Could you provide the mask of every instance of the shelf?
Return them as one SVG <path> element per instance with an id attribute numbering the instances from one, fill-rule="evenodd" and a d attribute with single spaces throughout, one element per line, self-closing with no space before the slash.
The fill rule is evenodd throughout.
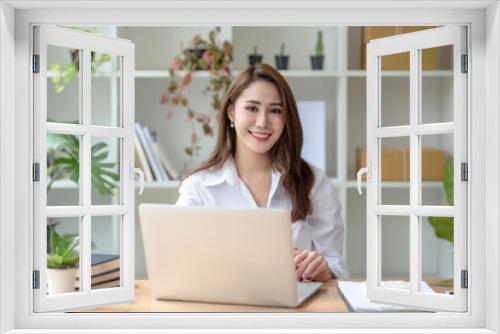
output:
<path id="1" fill-rule="evenodd" d="M 391 188 L 409 188 L 409 182 L 405 181 L 383 181 L 382 185 L 384 189 Z M 422 187 L 425 188 L 437 188 L 435 189 L 443 188 L 443 183 L 440 181 L 425 181 L 423 182 L 422 183 Z M 357 188 L 357 182 L 353 180 L 345 182 L 346 189 L 347 188 Z M 362 187 L 365 188 L 366 186 L 366 182 L 362 182 Z"/>
<path id="2" fill-rule="evenodd" d="M 149 181 L 144 183 L 144 188 L 147 189 L 175 189 L 179 188 L 182 182 L 178 180 L 172 180 L 170 181 Z M 136 189 L 140 188 L 138 184 L 135 185 Z"/>
<path id="3" fill-rule="evenodd" d="M 162 182 L 154 181 L 149 181 L 144 183 L 144 188 L 147 189 L 165 188 L 166 189 L 176 189 L 181 186 L 181 181 L 177 180 L 170 181 L 160 181 Z M 72 181 L 68 180 L 60 180 L 53 183 L 52 189 L 78 189 L 78 185 Z M 140 185 L 136 184 L 135 186 L 138 190 L 139 186 Z"/>
<path id="4" fill-rule="evenodd" d="M 178 180 L 172 180 L 170 181 L 149 181 L 144 183 L 144 189 L 175 189 L 181 186 L 182 181 Z M 329 177 L 330 180 L 335 187 L 355 188 L 357 187 L 357 182 L 354 180 L 344 181 L 346 182 L 341 181 L 337 178 Z M 409 188 L 409 182 L 403 181 L 383 181 L 382 184 L 384 188 Z M 52 188 L 55 189 L 68 189 L 72 188 L 76 189 L 77 185 L 73 182 L 69 180 L 63 180 L 55 182 Z M 425 181 L 421 183 L 423 188 L 443 188 L 443 185 L 441 181 Z M 362 182 L 362 187 L 365 188 L 366 186 L 366 182 Z M 138 183 L 134 187 L 139 188 Z"/>
<path id="5" fill-rule="evenodd" d="M 285 78 L 317 78 L 358 77 L 366 77 L 366 70 L 349 70 L 345 71 L 333 70 L 281 70 L 279 71 Z M 169 70 L 135 70 L 135 78 L 165 78 L 170 77 Z M 450 70 L 431 70 L 422 72 L 422 77 L 452 77 L 454 73 Z M 409 77 L 409 71 L 384 71 L 382 75 L 384 77 Z M 194 78 L 210 78 L 211 76 L 209 71 L 206 70 L 192 71 Z M 93 75 L 94 78 L 103 78 L 110 77 L 112 73 L 108 72 L 100 72 Z M 47 72 L 47 78 L 50 78 L 54 76 L 54 72 Z M 180 70 L 179 77 L 183 77 L 185 72 Z M 233 70 L 233 75 L 235 75 L 241 70 Z M 117 71 L 114 76 L 119 78 L 119 74 Z"/>
<path id="6" fill-rule="evenodd" d="M 347 73 L 333 70 L 280 70 L 279 72 L 285 77 L 290 78 L 328 77 L 326 78 L 334 77 L 338 77 Z M 135 78 L 166 78 L 170 76 L 169 71 L 165 70 L 139 70 L 135 71 Z M 209 71 L 203 70 L 201 71 L 193 71 L 193 78 L 210 78 L 211 76 Z M 235 75 L 241 70 L 233 70 L 233 75 Z M 182 70 L 179 74 L 180 78 L 185 74 Z"/>
<path id="7" fill-rule="evenodd" d="M 422 77 L 453 77 L 453 70 L 428 70 L 426 71 L 422 71 Z M 391 71 L 387 70 L 382 72 L 382 77 L 409 77 L 409 71 L 389 70 Z M 366 77 L 366 70 L 350 70 L 346 72 L 348 77 Z"/>

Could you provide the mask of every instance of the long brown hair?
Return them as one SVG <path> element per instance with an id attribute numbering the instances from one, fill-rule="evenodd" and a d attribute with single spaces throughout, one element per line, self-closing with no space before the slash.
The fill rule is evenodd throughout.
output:
<path id="1" fill-rule="evenodd" d="M 281 100 L 284 105 L 285 125 L 284 131 L 269 153 L 274 166 L 282 173 L 283 186 L 291 198 L 292 206 L 291 216 L 293 222 L 305 219 L 307 215 L 312 213 L 313 207 L 310 197 L 310 193 L 314 183 L 314 174 L 308 163 L 301 158 L 301 151 L 303 143 L 303 133 L 295 99 L 289 85 L 280 73 L 268 64 L 262 63 L 245 68 L 234 78 L 223 97 L 218 115 L 218 130 L 216 146 L 209 159 L 194 170 L 192 174 L 211 167 L 220 168 L 230 155 L 234 155 L 236 147 L 236 132 L 231 128 L 228 113 L 229 108 L 234 108 L 235 101 L 250 84 L 258 80 L 263 80 L 273 83 L 279 92 Z"/>

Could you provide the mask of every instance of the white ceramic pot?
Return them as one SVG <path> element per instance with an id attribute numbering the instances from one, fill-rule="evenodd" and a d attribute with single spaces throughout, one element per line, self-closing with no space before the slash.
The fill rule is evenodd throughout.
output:
<path id="1" fill-rule="evenodd" d="M 47 268 L 47 277 L 48 291 L 49 295 L 73 292 L 75 291 L 75 281 L 77 272 L 77 268 L 59 269 Z"/>

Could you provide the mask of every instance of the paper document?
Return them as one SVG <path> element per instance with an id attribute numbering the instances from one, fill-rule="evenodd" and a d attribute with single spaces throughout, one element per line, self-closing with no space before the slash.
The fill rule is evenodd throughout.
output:
<path id="1" fill-rule="evenodd" d="M 404 306 L 385 304 L 370 302 L 367 297 L 366 282 L 340 281 L 338 283 L 338 288 L 351 312 L 423 312 L 423 310 L 415 307 Z M 383 286 L 397 288 L 402 288 L 409 289 L 409 282 L 401 281 L 389 281 L 383 282 Z M 422 282 L 422 291 L 433 293 L 433 289 L 425 282 Z"/>

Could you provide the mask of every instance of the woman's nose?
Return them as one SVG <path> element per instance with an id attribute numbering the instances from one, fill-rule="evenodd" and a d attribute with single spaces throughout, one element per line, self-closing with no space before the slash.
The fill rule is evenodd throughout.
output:
<path id="1" fill-rule="evenodd" d="M 257 116 L 256 122 L 256 126 L 261 127 L 266 127 L 267 123 L 267 113 L 264 111 L 260 111 Z"/>

